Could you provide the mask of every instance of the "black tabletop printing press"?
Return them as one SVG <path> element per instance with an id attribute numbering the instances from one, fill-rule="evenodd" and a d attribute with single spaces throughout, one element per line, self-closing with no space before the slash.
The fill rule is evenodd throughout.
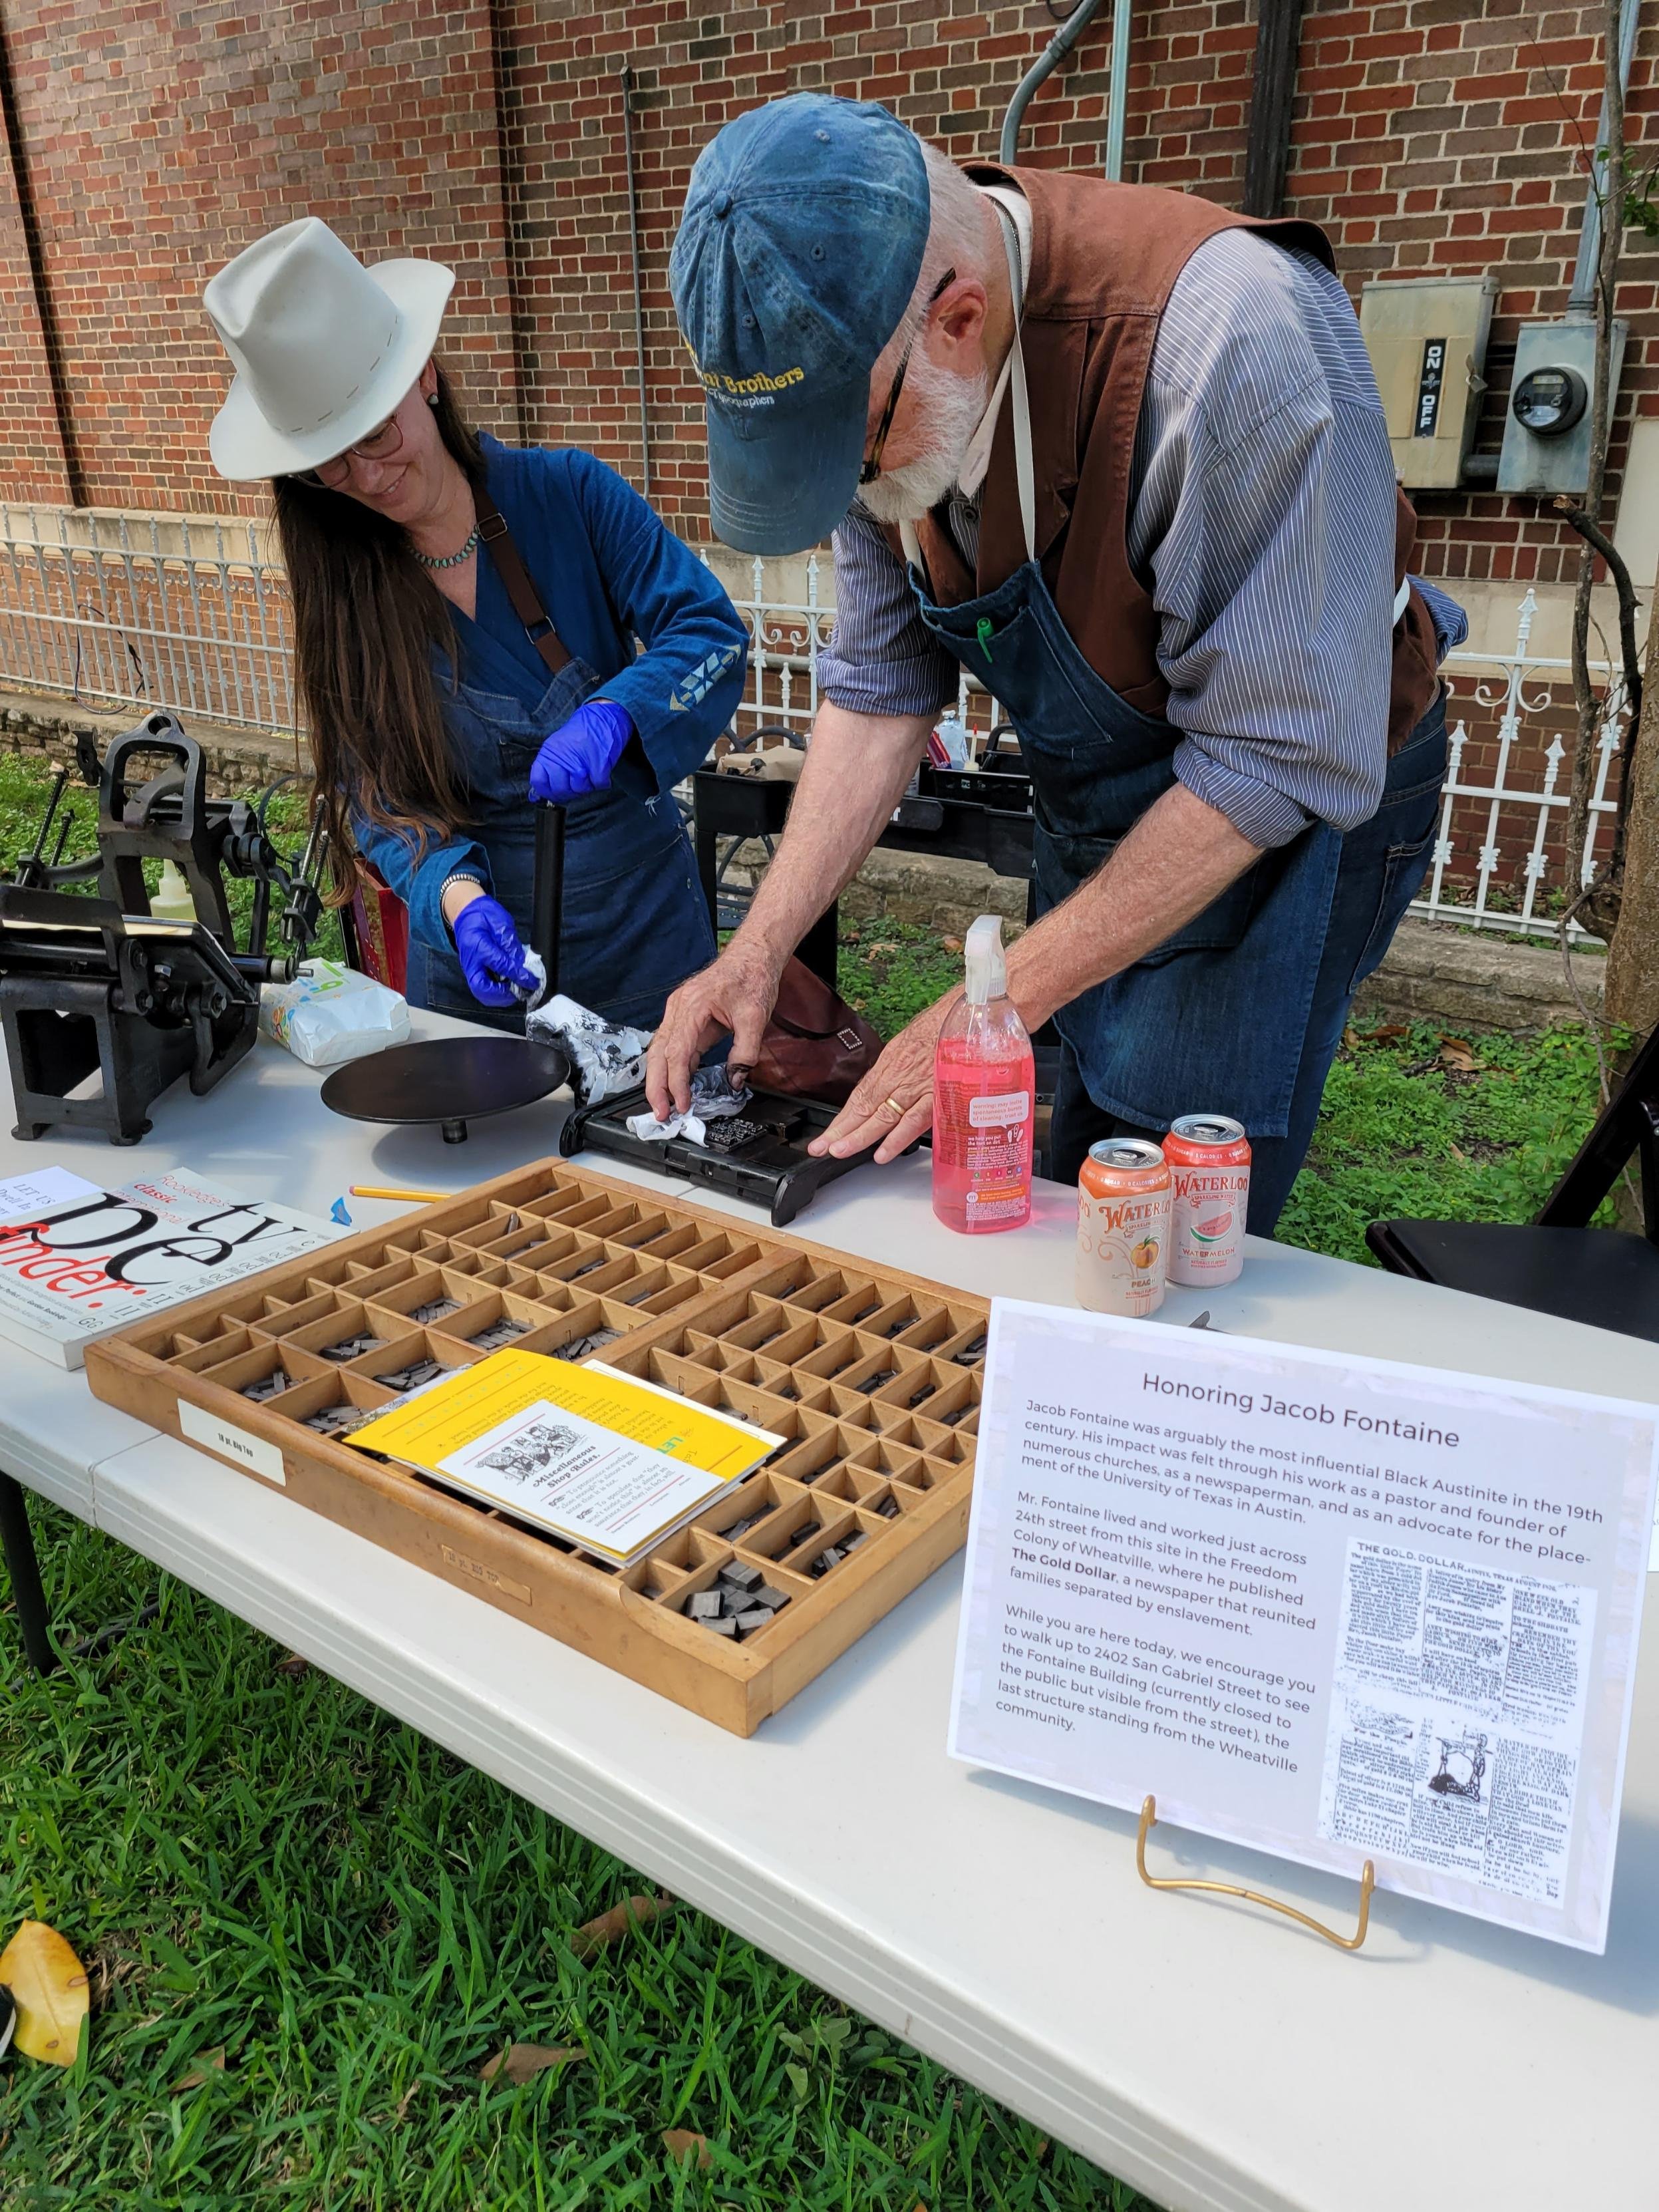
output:
<path id="1" fill-rule="evenodd" d="M 64 800 L 70 772 L 60 770 L 33 846 L 0 889 L 0 1004 L 17 1118 L 15 1135 L 32 1140 L 60 1124 L 102 1129 L 113 1144 L 131 1145 L 149 1131 L 149 1106 L 183 1075 L 195 1095 L 209 1093 L 250 1049 L 257 1033 L 260 983 L 291 980 L 309 949 L 319 921 L 323 834 L 313 829 L 297 868 L 291 867 L 265 831 L 265 804 L 208 796 L 204 757 L 171 714 L 158 712 L 113 742 L 101 762 L 89 736 L 76 744 L 79 775 L 99 792 L 96 854 L 70 862 L 63 859 L 72 817 Z M 152 914 L 143 863 L 172 860 L 189 886 L 197 920 L 167 921 Z M 253 882 L 247 945 L 240 950 L 225 887 L 226 877 Z M 139 762 L 159 757 L 167 764 L 135 787 Z M 281 951 L 266 950 L 274 920 Z M 50 860 L 46 854 L 54 823 L 58 836 Z"/>

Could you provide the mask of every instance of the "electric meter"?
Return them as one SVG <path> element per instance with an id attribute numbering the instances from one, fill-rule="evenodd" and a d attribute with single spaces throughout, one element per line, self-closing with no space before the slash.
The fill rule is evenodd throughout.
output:
<path id="1" fill-rule="evenodd" d="M 1583 376 L 1574 368 L 1551 364 L 1530 370 L 1516 383 L 1511 396 L 1511 410 L 1516 421 L 1536 438 L 1560 437 L 1573 428 L 1583 416 L 1588 400 L 1588 388 Z"/>
<path id="2" fill-rule="evenodd" d="M 1582 495 L 1589 485 L 1591 423 L 1589 401 L 1594 381 L 1597 331 L 1593 319 L 1587 315 L 1523 325 L 1519 331 L 1497 480 L 1498 492 L 1536 497 L 1552 494 Z M 1628 325 L 1620 320 L 1613 325 L 1607 365 L 1609 413 L 1616 403 Z"/>

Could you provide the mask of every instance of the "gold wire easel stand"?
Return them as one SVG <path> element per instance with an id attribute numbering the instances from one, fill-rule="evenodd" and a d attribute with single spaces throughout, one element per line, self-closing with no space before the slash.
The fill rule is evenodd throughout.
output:
<path id="1" fill-rule="evenodd" d="M 1188 1878 L 1153 1877 L 1146 1869 L 1146 1856 L 1147 1837 L 1156 1823 L 1155 1797 L 1149 1795 L 1143 1802 L 1137 1837 L 1136 1865 L 1141 1881 L 1157 1891 L 1195 1890 L 1237 1898 L 1256 1904 L 1298 1923 L 1337 1948 L 1356 1952 L 1364 1943 L 1368 1931 L 1370 1901 L 1375 1885 L 1374 1863 L 1369 1859 L 1364 1863 L 1360 1878 L 1358 1917 L 1354 1935 L 1346 1937 L 1302 1911 L 1270 1896 L 1236 1884 Z"/>

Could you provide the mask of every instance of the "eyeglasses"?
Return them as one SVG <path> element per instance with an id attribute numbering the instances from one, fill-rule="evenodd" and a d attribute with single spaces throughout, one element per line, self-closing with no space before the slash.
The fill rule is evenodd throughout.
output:
<path id="1" fill-rule="evenodd" d="M 403 448 L 404 434 L 395 414 L 367 435 L 336 456 L 312 469 L 291 472 L 291 480 L 323 488 L 337 489 L 348 480 L 353 459 L 385 461 Z"/>
<path id="2" fill-rule="evenodd" d="M 957 273 L 953 267 L 946 270 L 928 297 L 923 316 L 906 343 L 884 404 L 870 452 L 863 463 L 858 481 L 860 487 L 872 483 L 880 474 L 882 456 L 903 386 L 911 354 L 927 313 L 956 280 Z"/>

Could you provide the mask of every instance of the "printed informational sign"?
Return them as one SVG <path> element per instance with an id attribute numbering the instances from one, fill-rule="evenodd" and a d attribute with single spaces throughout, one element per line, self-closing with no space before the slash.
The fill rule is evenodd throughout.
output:
<path id="1" fill-rule="evenodd" d="M 950 1748 L 954 1756 L 1131 1810 L 1154 1794 L 1160 1820 L 1355 1875 L 1372 1858 L 1379 1885 L 1589 1950 L 1603 1949 L 1659 1449 L 1659 1408 L 1630 1402 L 1000 1299 L 988 1340 Z"/>

